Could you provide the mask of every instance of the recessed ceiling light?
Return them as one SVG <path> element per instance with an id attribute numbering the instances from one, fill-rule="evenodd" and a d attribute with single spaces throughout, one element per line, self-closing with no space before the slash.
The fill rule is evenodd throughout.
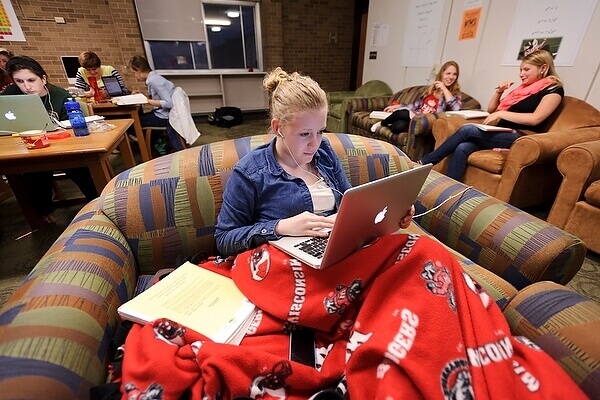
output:
<path id="1" fill-rule="evenodd" d="M 229 11 L 226 13 L 227 17 L 232 18 L 238 18 L 240 14 L 239 13 L 238 11 Z"/>
<path id="2" fill-rule="evenodd" d="M 219 32 L 223 29 L 219 26 L 212 26 L 211 29 L 212 32 Z"/>

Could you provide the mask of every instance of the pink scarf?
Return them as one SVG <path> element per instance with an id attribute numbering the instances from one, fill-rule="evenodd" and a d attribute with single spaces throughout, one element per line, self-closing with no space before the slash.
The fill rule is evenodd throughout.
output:
<path id="1" fill-rule="evenodd" d="M 513 105 L 517 103 L 525 98 L 537 93 L 551 84 L 555 83 L 556 81 L 547 77 L 539 80 L 532 84 L 526 86 L 522 84 L 515 89 L 502 99 L 498 105 L 497 110 L 507 110 Z"/>

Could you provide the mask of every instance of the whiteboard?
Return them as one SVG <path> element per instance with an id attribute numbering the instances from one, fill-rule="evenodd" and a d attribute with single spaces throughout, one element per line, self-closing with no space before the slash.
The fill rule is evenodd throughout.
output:
<path id="1" fill-rule="evenodd" d="M 512 66 L 519 65 L 524 52 L 535 46 L 543 46 L 555 55 L 555 66 L 573 66 L 584 36 L 599 0 L 519 0 L 516 12 L 503 58 L 502 65 Z"/>
<path id="2" fill-rule="evenodd" d="M 408 13 L 401 61 L 400 65 L 410 67 L 431 67 L 435 62 L 435 54 L 437 47 L 444 7 L 444 0 L 410 0 Z"/>

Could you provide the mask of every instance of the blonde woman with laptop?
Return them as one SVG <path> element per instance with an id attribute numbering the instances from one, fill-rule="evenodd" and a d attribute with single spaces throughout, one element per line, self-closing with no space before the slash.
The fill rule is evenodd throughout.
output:
<path id="1" fill-rule="evenodd" d="M 48 82 L 48 75 L 41 65 L 34 59 L 26 56 L 14 56 L 6 63 L 6 71 L 15 83 L 8 86 L 0 95 L 39 95 L 43 104 L 53 121 L 68 120 L 67 112 L 64 103 L 71 95 L 65 90 Z M 53 213 L 53 171 L 43 171 L 39 172 L 24 173 L 23 175 L 27 191 L 33 207 L 37 214 L 47 223 L 54 223 Z M 64 171 L 68 178 L 74 181 L 88 200 L 96 198 L 98 194 L 89 170 L 83 167 L 79 168 L 65 169 Z"/>
<path id="2" fill-rule="evenodd" d="M 216 226 L 216 236 L 217 246 L 223 255 L 232 255 L 284 236 L 328 236 L 321 229 L 332 229 L 333 221 L 329 216 L 335 213 L 339 206 L 343 194 L 350 186 L 341 163 L 323 134 L 326 124 L 328 105 L 326 94 L 314 80 L 298 73 L 289 74 L 278 67 L 265 78 L 263 85 L 270 94 L 271 130 L 275 137 L 269 144 L 259 147 L 240 160 L 233 170 L 224 192 L 223 203 Z M 403 220 L 402 226 L 407 227 L 412 217 L 412 210 Z"/>

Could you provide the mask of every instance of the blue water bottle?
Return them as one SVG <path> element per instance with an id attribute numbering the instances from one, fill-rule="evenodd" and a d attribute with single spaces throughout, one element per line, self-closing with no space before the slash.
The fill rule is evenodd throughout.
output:
<path id="1" fill-rule="evenodd" d="M 67 111 L 69 120 L 72 128 L 74 132 L 75 136 L 85 136 L 89 135 L 89 132 L 85 118 L 80 107 L 79 103 L 72 98 L 69 98 L 65 103 L 65 107 Z"/>

